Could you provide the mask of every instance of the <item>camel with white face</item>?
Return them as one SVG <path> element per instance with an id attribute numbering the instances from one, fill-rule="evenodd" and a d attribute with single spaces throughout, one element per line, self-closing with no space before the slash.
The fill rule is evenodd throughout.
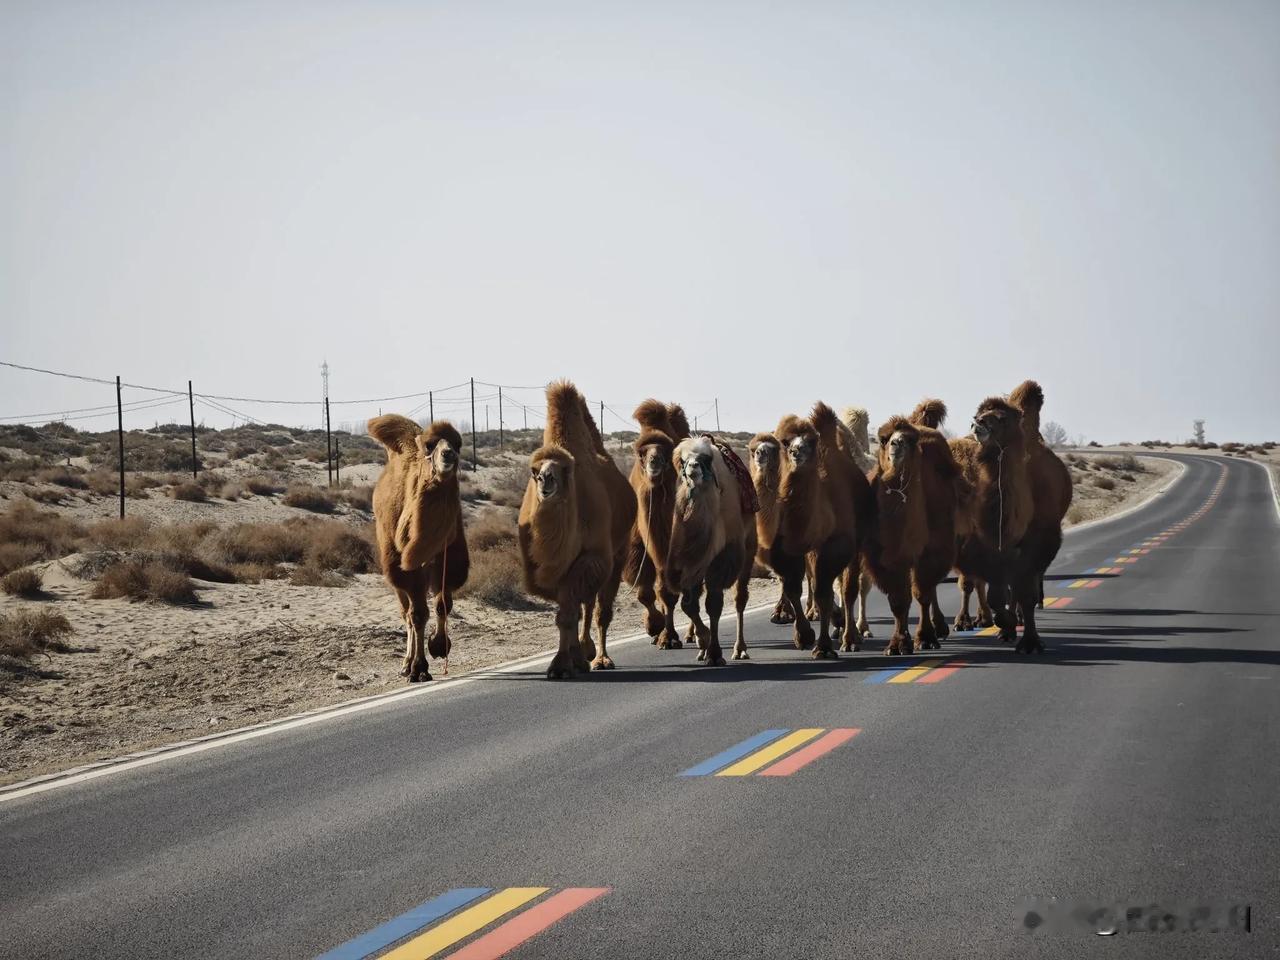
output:
<path id="1" fill-rule="evenodd" d="M 372 497 L 379 557 L 384 575 L 396 593 L 407 634 L 402 674 L 412 682 L 431 681 L 426 652 L 435 658 L 447 658 L 451 645 L 447 626 L 455 592 L 466 582 L 469 570 L 469 556 L 464 532 L 457 472 L 462 444 L 460 433 L 446 421 L 435 421 L 425 431 L 407 417 L 386 414 L 368 421 L 368 433 L 387 449 L 387 464 L 378 480 Z M 430 596 L 435 593 L 436 628 L 428 639 L 426 633 Z"/>
<path id="2" fill-rule="evenodd" d="M 666 567 L 666 582 L 681 595 L 681 607 L 696 626 L 701 648 L 698 659 L 712 666 L 725 664 L 718 637 L 725 588 L 734 585 L 737 628 L 733 659 L 749 659 L 744 634 L 744 612 L 748 597 L 750 575 L 755 560 L 757 531 L 750 510 L 743 511 L 744 497 L 737 474 L 727 465 L 723 450 L 704 436 L 681 441 L 675 449 L 675 468 L 679 479 L 674 510 L 674 521 Z M 698 591 L 705 587 L 705 601 L 709 624 L 702 625 L 698 607 Z"/>

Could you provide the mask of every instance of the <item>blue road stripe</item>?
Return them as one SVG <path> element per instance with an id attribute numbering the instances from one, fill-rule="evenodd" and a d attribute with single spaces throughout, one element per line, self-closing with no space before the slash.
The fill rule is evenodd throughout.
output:
<path id="1" fill-rule="evenodd" d="M 458 888 L 449 891 L 319 956 L 315 960 L 360 960 L 413 933 L 464 906 L 492 892 L 492 888 Z"/>
<path id="2" fill-rule="evenodd" d="M 910 666 L 903 668 L 877 669 L 863 682 L 868 683 L 883 683 L 911 668 Z"/>
<path id="3" fill-rule="evenodd" d="M 784 735 L 790 731 L 784 729 L 770 729 L 754 736 L 720 753 L 697 765 L 682 772 L 679 776 L 699 776 L 712 774 Z"/>

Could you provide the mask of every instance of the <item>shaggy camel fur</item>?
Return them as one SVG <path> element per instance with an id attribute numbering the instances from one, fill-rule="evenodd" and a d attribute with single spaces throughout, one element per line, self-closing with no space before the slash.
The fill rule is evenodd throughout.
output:
<path id="1" fill-rule="evenodd" d="M 684 439 L 675 449 L 675 468 L 679 479 L 666 572 L 668 584 L 681 594 L 681 607 L 695 626 L 701 649 L 697 659 L 713 666 L 725 664 L 718 638 L 719 622 L 723 608 L 723 592 L 729 585 L 736 585 L 735 602 L 737 629 L 732 659 L 748 659 L 744 635 L 744 612 L 757 543 L 756 521 L 744 509 L 737 475 L 727 466 L 721 449 L 706 437 Z M 709 624 L 703 624 L 698 609 L 699 590 L 705 587 Z"/>
<path id="2" fill-rule="evenodd" d="M 878 587 L 886 594 L 894 620 L 894 630 L 884 653 L 894 655 L 911 651 L 911 639 L 908 633 L 912 572 L 929 538 L 928 522 L 922 473 L 919 430 L 904 417 L 895 416 L 878 430 L 879 445 L 877 465 L 871 475 L 870 486 L 873 508 L 862 548 L 863 565 Z M 847 633 L 841 649 L 855 649 Z"/>
<path id="3" fill-rule="evenodd" d="M 547 671 L 548 679 L 567 678 L 590 667 L 596 669 L 612 669 L 614 665 L 607 653 L 606 636 L 626 557 L 630 531 L 636 516 L 635 494 L 608 453 L 582 396 L 572 384 L 563 380 L 548 387 L 546 424 L 543 444 L 530 458 L 530 477 L 519 515 L 519 544 L 526 591 L 557 603 L 556 623 L 559 630 L 559 648 Z M 595 608 L 599 644 L 590 641 L 590 619 Z M 576 637 L 579 620 L 583 621 L 581 641 Z"/>
<path id="4" fill-rule="evenodd" d="M 756 560 L 767 567 L 770 548 L 777 531 L 778 511 L 778 497 L 781 475 L 781 447 L 776 437 L 769 433 L 759 433 L 748 443 L 749 465 L 759 504 L 759 509 L 756 515 L 757 545 Z M 794 615 L 785 596 L 779 596 L 770 619 L 774 624 L 786 624 L 794 621 Z"/>
<path id="5" fill-rule="evenodd" d="M 953 567 L 956 559 L 958 531 L 968 531 L 971 525 L 963 515 L 972 509 L 972 487 L 964 478 L 946 439 L 937 429 L 946 419 L 946 407 L 941 400 L 927 399 L 918 405 L 911 418 L 919 433 L 920 455 L 928 538 L 912 572 L 912 592 L 920 608 L 920 620 L 915 638 L 915 649 L 938 649 L 938 639 L 948 636 L 949 628 L 937 601 L 937 586 Z"/>
<path id="6" fill-rule="evenodd" d="M 1035 627 L 1033 611 L 1037 589 L 1035 568 L 1022 548 L 1034 509 L 1020 409 L 998 396 L 983 401 L 974 417 L 974 440 L 955 441 L 952 446 L 974 489 L 974 512 L 967 533 L 961 536 L 956 566 L 963 575 L 986 581 L 995 624 L 1000 628 L 1002 640 L 1016 641 L 1019 653 L 1043 650 Z M 1014 602 L 1023 605 L 1026 628 L 1021 639 L 1017 638 L 1015 618 L 1008 605 L 1011 592 Z"/>
<path id="7" fill-rule="evenodd" d="M 1033 496 L 1033 511 L 1027 534 L 1021 549 L 1036 572 L 1036 605 L 1042 607 L 1044 596 L 1043 577 L 1062 545 L 1062 522 L 1072 501 L 1073 487 L 1068 469 L 1044 442 L 1040 432 L 1040 414 L 1044 401 L 1043 389 L 1035 381 L 1027 380 L 1017 386 L 1008 399 L 1023 412 L 1022 425 L 1027 458 L 1027 468 Z M 1025 609 L 1022 613 L 1025 624 Z"/>
<path id="8" fill-rule="evenodd" d="M 961 608 L 952 625 L 956 631 L 967 631 L 978 627 L 987 628 L 995 623 L 987 598 L 987 585 L 981 578 L 965 571 L 959 560 L 959 551 L 967 536 L 977 532 L 977 501 L 976 496 L 968 509 L 960 512 L 957 517 L 957 583 L 962 599 Z M 980 471 L 978 459 L 982 447 L 971 436 L 953 439 L 949 443 L 952 454 L 962 474 L 971 484 L 976 483 Z M 979 614 L 976 619 L 970 613 L 971 600 L 976 593 Z"/>
<path id="9" fill-rule="evenodd" d="M 636 590 L 637 598 L 646 609 L 646 630 L 660 648 L 679 648 L 683 645 L 674 626 L 674 612 L 678 595 L 667 585 L 664 573 L 670 544 L 677 480 L 673 458 L 678 424 L 685 417 L 679 405 L 666 405 L 650 398 L 639 405 L 632 416 L 642 427 L 634 446 L 636 456 L 629 479 L 637 500 L 637 515 L 630 537 L 624 580 Z"/>
<path id="10" fill-rule="evenodd" d="M 407 634 L 402 674 L 412 682 L 432 680 L 423 643 L 433 658 L 447 658 L 451 645 L 446 622 L 453 605 L 453 593 L 465 583 L 469 570 L 469 556 L 464 532 L 457 472 L 462 441 L 458 431 L 446 421 L 435 421 L 424 431 L 410 419 L 392 413 L 369 420 L 367 432 L 387 449 L 387 464 L 377 482 L 372 499 L 381 568 L 398 599 Z M 425 636 L 430 594 L 435 593 L 436 627 L 429 639 Z"/>
<path id="11" fill-rule="evenodd" d="M 784 417 L 775 432 L 785 456 L 778 499 L 777 531 L 769 553 L 769 564 L 783 581 L 783 590 L 794 611 L 802 610 L 800 594 L 808 554 L 813 553 L 820 628 L 815 644 L 814 630 L 802 615 L 794 620 L 794 643 L 799 650 L 814 646 L 814 658 L 836 658 L 831 642 L 830 627 L 833 599 L 832 582 L 840 575 L 845 610 L 852 610 L 856 590 L 861 533 L 870 508 L 870 493 L 866 478 L 839 444 L 838 417 L 824 402 L 816 403 L 808 420 L 792 416 Z"/>

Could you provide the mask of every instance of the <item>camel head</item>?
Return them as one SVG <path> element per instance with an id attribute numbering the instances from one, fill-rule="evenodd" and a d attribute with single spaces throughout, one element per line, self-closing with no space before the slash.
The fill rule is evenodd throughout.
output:
<path id="1" fill-rule="evenodd" d="M 461 434 L 450 424 L 443 421 L 437 421 L 413 439 L 422 462 L 427 466 L 429 480 L 443 481 L 455 477 L 459 466 L 462 443 Z"/>
<path id="2" fill-rule="evenodd" d="M 919 443 L 920 435 L 918 430 L 906 417 L 894 416 L 880 427 L 877 435 L 879 444 L 878 455 L 878 465 L 882 477 L 889 479 L 914 473 L 914 467 L 919 457 Z"/>
<path id="3" fill-rule="evenodd" d="M 717 486 L 714 465 L 715 450 L 710 441 L 702 437 L 683 440 L 676 448 L 676 463 L 680 482 L 684 492 L 689 496 L 695 496 Z"/>
<path id="4" fill-rule="evenodd" d="M 973 434 L 985 452 L 1002 451 L 1011 447 L 1021 449 L 1022 445 L 1022 412 L 1003 398 L 993 397 L 983 401 L 980 405 L 974 417 L 972 426 Z"/>
<path id="5" fill-rule="evenodd" d="M 775 433 L 783 449 L 789 469 L 795 471 L 803 471 L 816 467 L 819 434 L 810 421 L 789 415 L 780 422 Z"/>
<path id="6" fill-rule="evenodd" d="M 753 437 L 748 446 L 751 473 L 756 485 L 768 489 L 776 489 L 781 467 L 781 446 L 776 437 L 771 434 L 762 433 Z"/>
<path id="7" fill-rule="evenodd" d="M 674 444 L 669 436 L 658 430 L 643 429 L 640 435 L 635 442 L 634 447 L 641 472 L 647 482 L 652 485 L 660 485 L 672 471 L 673 462 Z"/>
<path id="8" fill-rule="evenodd" d="M 530 463 L 530 482 L 538 504 L 568 500 L 573 491 L 574 457 L 561 447 L 548 446 L 540 448 L 532 455 Z"/>

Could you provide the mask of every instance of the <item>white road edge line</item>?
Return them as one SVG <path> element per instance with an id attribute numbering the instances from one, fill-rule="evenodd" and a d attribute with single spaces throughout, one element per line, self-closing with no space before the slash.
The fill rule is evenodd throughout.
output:
<path id="1" fill-rule="evenodd" d="M 1168 480 L 1139 502 L 1117 513 L 1098 518 L 1069 527 L 1063 531 L 1065 537 L 1077 531 L 1088 529 L 1122 519 L 1133 514 L 1146 507 L 1169 490 L 1186 474 L 1186 464 L 1168 457 L 1143 455 L 1139 459 L 1159 459 L 1173 464 L 1179 468 Z"/>
<path id="2" fill-rule="evenodd" d="M 0 789 L 0 804 L 79 783 L 177 758 L 306 726 L 326 720 L 362 712 L 408 699 L 454 689 L 461 685 L 492 678 L 494 674 L 512 673 L 552 658 L 556 651 L 545 651 L 490 668 L 480 669 L 454 679 L 434 680 L 430 683 L 360 698 L 254 725 L 121 756 L 22 781 Z M 650 639 L 647 633 L 636 633 L 610 642 L 615 647 Z M 744 615 L 773 607 L 777 599 L 745 608 Z"/>
<path id="3" fill-rule="evenodd" d="M 1249 459 L 1245 462 L 1251 463 L 1263 469 L 1267 475 L 1272 495 L 1272 500 L 1275 507 L 1278 519 L 1280 517 L 1280 493 L 1278 493 L 1275 478 L 1275 473 L 1269 464 L 1254 460 Z"/>

